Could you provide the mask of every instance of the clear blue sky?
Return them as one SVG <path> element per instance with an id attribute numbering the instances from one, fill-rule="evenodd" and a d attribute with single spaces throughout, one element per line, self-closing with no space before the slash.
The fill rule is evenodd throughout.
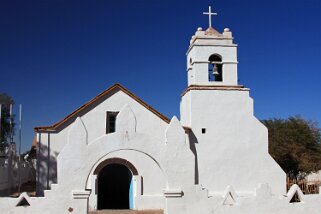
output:
<path id="1" fill-rule="evenodd" d="M 199 26 L 206 28 L 208 24 L 207 17 L 201 14 L 211 5 L 218 14 L 213 20 L 214 27 L 221 32 L 226 26 L 232 30 L 235 41 L 238 45 L 239 75 L 240 83 L 251 89 L 251 95 L 254 99 L 255 114 L 259 119 L 282 118 L 298 114 L 321 123 L 321 0 L 218 0 L 214 1 L 200 0 L 189 1 L 149 0 L 27 0 L 0 0 L 0 92 L 5 92 L 12 96 L 17 104 L 23 104 L 23 151 L 29 148 L 34 134 L 33 127 L 55 123 L 113 84 L 119 82 L 167 117 L 179 116 L 179 107 L 180 95 L 187 85 L 185 57 L 190 38 Z"/>

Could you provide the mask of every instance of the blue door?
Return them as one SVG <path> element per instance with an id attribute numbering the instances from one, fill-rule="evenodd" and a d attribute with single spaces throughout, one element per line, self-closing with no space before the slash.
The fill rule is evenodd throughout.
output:
<path id="1" fill-rule="evenodd" d="M 133 189 L 134 177 L 132 176 L 130 184 L 129 195 L 129 209 L 133 209 L 134 207 L 134 198 Z"/>

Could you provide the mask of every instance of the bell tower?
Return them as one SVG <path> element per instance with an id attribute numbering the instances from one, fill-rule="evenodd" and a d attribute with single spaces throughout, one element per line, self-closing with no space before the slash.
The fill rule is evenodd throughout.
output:
<path id="1" fill-rule="evenodd" d="M 215 86 L 226 85 L 234 86 L 238 84 L 237 69 L 237 45 L 233 43 L 232 32 L 227 28 L 225 28 L 223 33 L 220 33 L 212 27 L 211 15 L 218 15 L 212 12 L 209 6 L 209 11 L 202 14 L 209 16 L 209 27 L 204 32 L 202 28 L 198 28 L 196 32 L 192 37 L 190 41 L 190 45 L 187 54 L 188 86 L 195 85 L 217 85 Z"/>
<path id="2" fill-rule="evenodd" d="M 232 32 L 226 27 L 222 34 L 212 27 L 211 16 L 216 14 L 210 10 L 204 14 L 209 16 L 209 26 L 207 30 L 198 29 L 191 39 L 187 54 L 188 86 L 181 96 L 180 109 L 180 121 L 182 125 L 189 128 L 188 139 L 195 155 L 195 183 L 200 184 L 211 193 L 223 193 L 225 188 L 230 185 L 239 190 L 246 192 L 252 191 L 257 183 L 269 183 L 275 193 L 283 194 L 285 184 L 276 181 L 285 181 L 285 174 L 268 153 L 268 137 L 267 130 L 253 114 L 253 100 L 250 96 L 250 90 L 238 84 L 237 65 L 237 45 L 233 43 Z M 250 168 L 252 173 L 246 173 Z"/>

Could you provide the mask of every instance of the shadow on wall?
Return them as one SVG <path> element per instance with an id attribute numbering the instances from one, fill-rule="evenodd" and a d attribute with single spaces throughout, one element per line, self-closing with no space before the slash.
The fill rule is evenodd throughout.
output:
<path id="1" fill-rule="evenodd" d="M 49 146 L 41 144 L 40 145 L 38 141 L 37 156 L 37 179 L 36 177 L 37 183 L 36 192 L 37 196 L 44 196 L 44 190 L 48 190 L 51 189 L 50 185 L 54 183 L 57 183 L 57 160 L 58 152 L 52 152 L 50 149 L 50 140 L 48 140 L 48 144 Z"/>
<path id="2" fill-rule="evenodd" d="M 193 153 L 195 157 L 195 184 L 199 184 L 199 180 L 198 163 L 198 158 L 197 151 L 195 145 L 196 144 L 198 144 L 198 140 L 194 133 L 192 132 L 194 131 L 190 131 L 188 134 L 190 146 L 190 148 Z"/>

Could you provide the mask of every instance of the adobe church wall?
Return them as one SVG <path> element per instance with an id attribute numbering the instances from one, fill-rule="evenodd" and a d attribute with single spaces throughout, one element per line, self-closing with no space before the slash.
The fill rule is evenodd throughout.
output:
<path id="1" fill-rule="evenodd" d="M 168 124 L 143 107 L 136 101 L 131 98 L 122 91 L 118 91 L 93 108 L 88 110 L 81 118 L 86 128 L 88 135 L 88 144 L 90 144 L 105 136 L 111 134 L 106 134 L 106 111 L 119 111 L 126 103 L 131 106 L 136 118 L 138 122 L 135 130 L 139 133 L 148 133 L 151 137 L 150 142 L 159 142 L 164 140 L 164 130 Z M 41 143 L 39 149 L 40 151 L 38 161 L 38 178 L 37 189 L 38 195 L 43 195 L 43 190 L 50 189 L 50 185 L 57 182 L 57 158 L 59 154 L 68 141 L 68 134 L 72 125 L 72 123 L 57 133 L 38 133 L 38 139 Z M 101 142 L 109 144 L 107 142 Z"/>
<path id="2" fill-rule="evenodd" d="M 191 90 L 182 97 L 181 108 L 183 113 L 182 118 L 183 124 L 191 127 L 196 137 L 197 141 L 195 144 L 198 158 L 199 182 L 212 193 L 219 192 L 223 192 L 226 186 L 231 185 L 241 193 L 253 193 L 255 186 L 259 183 L 269 183 L 274 194 L 281 195 L 285 193 L 285 174 L 276 162 L 272 159 L 268 153 L 268 135 L 267 130 L 253 115 L 253 101 L 249 96 L 249 92 L 245 90 L 242 91 L 238 90 Z M 206 129 L 205 133 L 202 133 L 202 129 Z"/>
<path id="3" fill-rule="evenodd" d="M 163 139 L 160 141 L 155 141 L 154 136 L 149 134 L 136 132 L 135 126 L 142 121 L 136 118 L 133 112 L 127 103 L 120 112 L 117 118 L 116 132 L 111 134 L 105 135 L 88 144 L 87 128 L 79 117 L 70 130 L 68 138 L 68 142 L 58 156 L 58 182 L 59 188 L 66 193 L 76 189 L 84 189 L 91 190 L 91 195 L 89 200 L 89 204 L 92 209 L 96 208 L 96 194 L 95 190 L 96 186 L 96 177 L 94 174 L 96 168 L 101 162 L 110 158 L 123 158 L 133 164 L 143 179 L 142 186 L 143 192 L 136 192 L 135 205 L 135 209 L 148 209 L 155 208 L 162 209 L 164 205 L 163 193 L 164 189 L 184 189 L 185 186 L 190 186 L 194 184 L 194 162 L 193 155 L 185 141 L 185 134 L 184 130 L 177 119 L 173 119 L 163 132 Z M 117 127 L 125 122 L 129 127 Z"/>
<path id="4" fill-rule="evenodd" d="M 58 148 L 54 146 L 56 141 L 66 142 L 64 146 L 57 156 L 57 181 L 59 190 L 68 194 L 73 190 L 82 189 L 87 189 L 92 191 L 89 200 L 91 209 L 95 209 L 97 204 L 96 200 L 95 183 L 96 175 L 94 175 L 95 167 L 101 162 L 109 158 L 123 158 L 131 162 L 137 169 L 142 179 L 143 190 L 135 199 L 135 207 L 140 209 L 155 208 L 164 208 L 164 204 L 163 189 L 174 188 L 183 189 L 184 186 L 194 184 L 194 156 L 185 140 L 185 132 L 177 118 L 168 124 L 122 93 L 117 93 L 107 99 L 111 102 L 104 101 L 71 124 L 67 136 L 58 134 L 50 136 L 50 150 L 53 151 Z M 105 134 L 105 119 L 106 111 L 120 111 L 117 117 L 116 124 L 116 133 Z M 45 155 L 43 159 L 48 158 Z"/>

